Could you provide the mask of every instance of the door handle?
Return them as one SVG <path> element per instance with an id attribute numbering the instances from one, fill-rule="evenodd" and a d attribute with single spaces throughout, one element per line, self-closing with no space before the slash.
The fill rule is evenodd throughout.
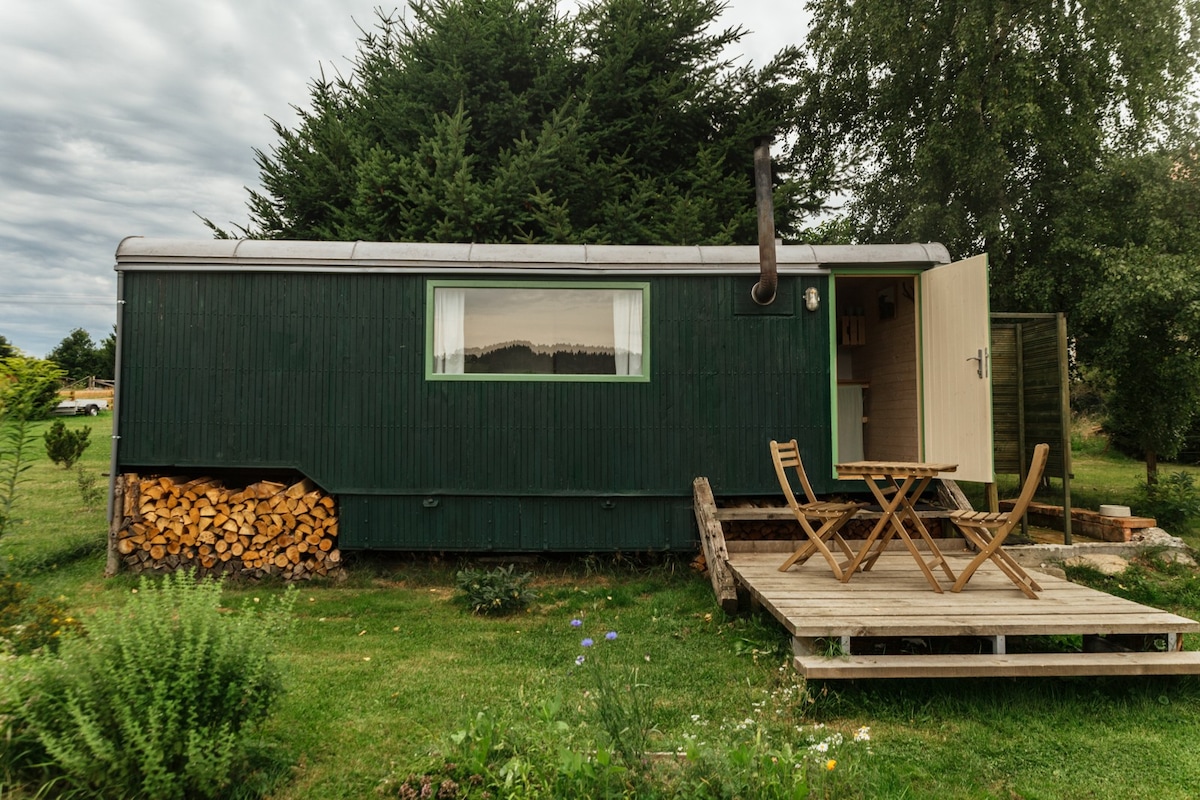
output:
<path id="1" fill-rule="evenodd" d="M 966 361 L 976 361 L 977 371 L 977 376 L 981 379 L 986 378 L 986 368 L 988 357 L 988 350 L 986 348 L 977 350 L 977 356 L 967 358 Z"/>

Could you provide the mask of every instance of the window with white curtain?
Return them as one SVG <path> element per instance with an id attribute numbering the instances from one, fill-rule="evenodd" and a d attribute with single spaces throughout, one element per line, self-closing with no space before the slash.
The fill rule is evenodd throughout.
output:
<path id="1" fill-rule="evenodd" d="M 429 281 L 429 332 L 428 375 L 435 379 L 573 380 L 648 381 L 647 322 L 648 284 L 609 283 Z"/>

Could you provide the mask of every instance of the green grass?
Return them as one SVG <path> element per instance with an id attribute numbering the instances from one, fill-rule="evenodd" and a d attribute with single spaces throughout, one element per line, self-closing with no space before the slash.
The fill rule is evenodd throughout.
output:
<path id="1" fill-rule="evenodd" d="M 500 721 L 506 742 L 553 754 L 560 743 L 582 748 L 595 738 L 578 674 L 572 669 L 581 636 L 568 622 L 580 616 L 588 633 L 618 630 L 620 651 L 636 666 L 656 697 L 653 748 L 670 751 L 698 741 L 737 737 L 736 727 L 751 718 L 769 742 L 806 747 L 816 723 L 849 736 L 862 725 L 871 727 L 870 746 L 841 746 L 836 767 L 813 796 L 955 800 L 1066 798 L 1191 798 L 1200 782 L 1200 680 L 1178 678 L 883 681 L 797 685 L 787 663 L 788 639 L 776 622 L 761 613 L 728 618 L 716 607 L 707 578 L 688 570 L 685 560 L 545 559 L 517 568 L 534 572 L 539 598 L 528 613 L 498 619 L 469 615 L 453 590 L 457 558 L 377 556 L 351 558 L 345 581 L 301 585 L 294 634 L 282 654 L 288 692 L 264 733 L 282 745 L 294 768 L 269 797 L 278 800 L 379 797 L 384 782 L 435 768 L 457 754 L 449 739 L 484 711 Z M 122 604 L 136 584 L 129 576 L 103 579 L 104 511 L 83 509 L 73 475 L 48 463 L 41 449 L 18 511 L 25 520 L 0 542 L 0 554 L 44 595 L 64 598 L 84 621 L 98 608 Z M 1200 582 L 1194 570 L 1148 565 L 1108 588 L 1168 605 L 1180 613 L 1200 619 Z M 1076 456 L 1076 486 L 1114 503 L 1140 478 L 1141 465 L 1103 453 Z M 85 466 L 108 471 L 109 416 L 67 423 L 94 426 Z M 229 605 L 283 591 L 277 583 L 229 585 Z M 541 717 L 548 714 L 567 725 L 553 729 Z"/>
<path id="2" fill-rule="evenodd" d="M 1128 505 L 1134 515 L 1146 514 L 1146 509 L 1139 509 L 1138 488 L 1146 479 L 1145 463 L 1131 458 L 1108 446 L 1107 440 L 1086 422 L 1076 423 L 1072 447 L 1071 506 L 1095 511 L 1103 504 Z M 1063 499 L 1062 480 L 1053 478 L 1035 494 L 1035 500 L 1061 506 Z M 1020 492 L 1021 486 L 1017 475 L 997 475 L 997 487 L 999 498 L 1015 498 Z M 1200 549 L 1200 520 L 1193 519 L 1187 527 L 1167 531 L 1179 537 L 1194 549 Z M 1177 472 L 1188 473 L 1200 486 L 1200 465 L 1159 463 L 1159 476 L 1165 476 Z M 961 487 L 975 508 L 986 508 L 984 484 L 962 483 Z"/>

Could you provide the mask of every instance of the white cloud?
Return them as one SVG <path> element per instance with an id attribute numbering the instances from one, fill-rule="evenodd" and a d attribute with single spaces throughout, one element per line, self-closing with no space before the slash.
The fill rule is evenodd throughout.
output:
<path id="1" fill-rule="evenodd" d="M 9 0 L 0 5 L 0 201 L 0 333 L 28 354 L 43 356 L 75 327 L 84 327 L 98 340 L 107 335 L 115 319 L 114 249 L 124 236 L 208 238 L 197 213 L 224 225 L 247 221 L 245 187 L 259 186 L 253 148 L 268 150 L 276 141 L 268 117 L 292 126 L 295 106 L 307 107 L 310 81 L 322 70 L 348 72 L 347 60 L 355 54 L 360 25 L 369 29 L 375 19 L 376 0 L 210 0 L 200 3 L 177 0 Z M 722 21 L 756 31 L 742 42 L 748 58 L 761 65 L 784 44 L 797 42 L 805 27 L 798 17 L 800 4 L 765 0 L 734 0 Z"/>

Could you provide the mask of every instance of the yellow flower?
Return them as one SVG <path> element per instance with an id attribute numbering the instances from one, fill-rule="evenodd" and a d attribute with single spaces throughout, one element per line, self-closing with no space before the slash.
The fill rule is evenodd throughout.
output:
<path id="1" fill-rule="evenodd" d="M 831 771 L 835 769 L 837 763 L 835 759 L 829 759 L 825 765 L 827 771 Z"/>

